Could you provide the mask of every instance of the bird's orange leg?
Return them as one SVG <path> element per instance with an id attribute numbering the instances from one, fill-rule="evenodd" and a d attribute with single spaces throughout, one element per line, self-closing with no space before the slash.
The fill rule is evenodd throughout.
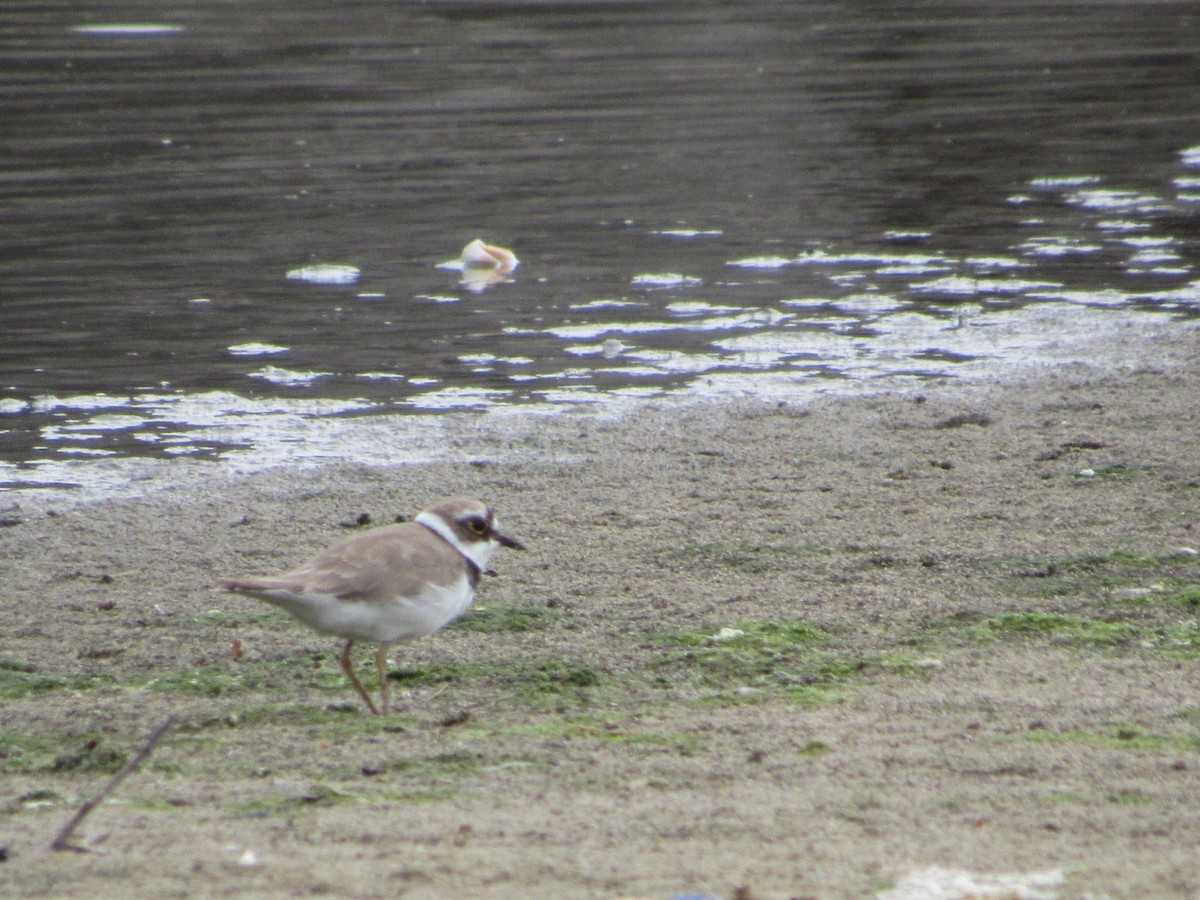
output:
<path id="1" fill-rule="evenodd" d="M 350 652 L 354 644 L 354 640 L 348 640 L 340 659 L 341 667 L 352 682 L 355 688 L 366 704 L 372 714 L 376 715 L 380 714 L 378 709 L 354 672 L 350 657 Z"/>
<path id="2" fill-rule="evenodd" d="M 381 644 L 377 651 L 375 660 L 378 673 L 382 704 L 382 712 L 385 716 L 389 714 L 389 687 L 387 677 L 387 652 L 389 648 L 389 644 Z"/>

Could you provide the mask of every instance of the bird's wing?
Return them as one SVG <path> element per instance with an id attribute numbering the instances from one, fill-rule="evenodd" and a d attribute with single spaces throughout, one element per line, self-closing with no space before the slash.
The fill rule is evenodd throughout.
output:
<path id="1" fill-rule="evenodd" d="M 273 577 L 255 577 L 227 580 L 221 584 L 228 589 L 251 593 L 282 591 L 298 595 L 318 595 L 332 596 L 346 602 L 382 603 L 399 595 L 418 597 L 429 582 L 447 588 L 465 576 L 465 562 L 446 542 L 422 526 L 410 523 L 373 529 L 335 544 L 292 571 Z"/>

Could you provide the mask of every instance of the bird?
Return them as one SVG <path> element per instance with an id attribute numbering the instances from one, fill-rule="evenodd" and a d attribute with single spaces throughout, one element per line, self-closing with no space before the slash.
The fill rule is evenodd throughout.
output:
<path id="1" fill-rule="evenodd" d="M 458 258 L 437 264 L 437 268 L 460 272 L 461 276 L 459 283 L 474 292 L 480 292 L 491 286 L 512 281 L 508 276 L 518 267 L 520 261 L 511 250 L 501 247 L 487 244 L 481 239 L 475 239 L 466 245 Z"/>
<path id="2" fill-rule="evenodd" d="M 419 513 L 413 521 L 374 528 L 338 542 L 282 574 L 218 579 L 219 588 L 274 604 L 318 632 L 345 639 L 340 666 L 373 715 L 389 714 L 389 693 L 386 675 L 387 653 L 392 644 L 426 638 L 460 616 L 473 604 L 478 584 L 494 553 L 501 547 L 523 550 L 525 545 L 501 532 L 492 508 L 479 499 L 460 497 L 443 501 Z M 382 713 L 357 676 L 349 654 L 358 641 L 378 642 L 375 661 L 379 679 Z"/>
<path id="3" fill-rule="evenodd" d="M 499 269 L 506 274 L 514 269 L 519 265 L 519 261 L 512 251 L 502 247 L 486 244 L 480 239 L 475 239 L 465 246 L 460 256 L 460 261 L 465 268 L 476 267 Z"/>

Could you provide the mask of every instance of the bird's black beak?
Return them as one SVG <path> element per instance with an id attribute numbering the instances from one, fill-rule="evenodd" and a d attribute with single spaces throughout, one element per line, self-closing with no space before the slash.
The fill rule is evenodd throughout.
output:
<path id="1" fill-rule="evenodd" d="M 524 545 L 520 542 L 499 532 L 493 532 L 492 536 L 501 546 L 517 550 L 525 550 Z"/>

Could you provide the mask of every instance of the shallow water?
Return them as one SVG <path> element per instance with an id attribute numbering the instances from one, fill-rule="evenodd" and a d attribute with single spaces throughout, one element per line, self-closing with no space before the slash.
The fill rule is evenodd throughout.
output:
<path id="1" fill-rule="evenodd" d="M 7 12 L 3 23 L 0 203 L 0 482 L 11 488 L 90 483 L 108 459 L 182 456 L 266 465 L 290 457 L 385 457 L 430 431 L 418 415 L 387 426 L 392 452 L 353 429 L 366 416 L 526 405 L 531 411 L 679 393 L 844 390 L 885 377 L 940 377 L 1023 360 L 1062 359 L 1073 340 L 1132 322 L 1170 323 L 1200 316 L 1200 14 L 1191 2 L 986 3 L 604 2 L 266 2 L 251 4 L 159 4 L 38 3 Z M 443 264 L 476 236 L 513 249 L 521 264 L 496 285 L 468 285 Z"/>

